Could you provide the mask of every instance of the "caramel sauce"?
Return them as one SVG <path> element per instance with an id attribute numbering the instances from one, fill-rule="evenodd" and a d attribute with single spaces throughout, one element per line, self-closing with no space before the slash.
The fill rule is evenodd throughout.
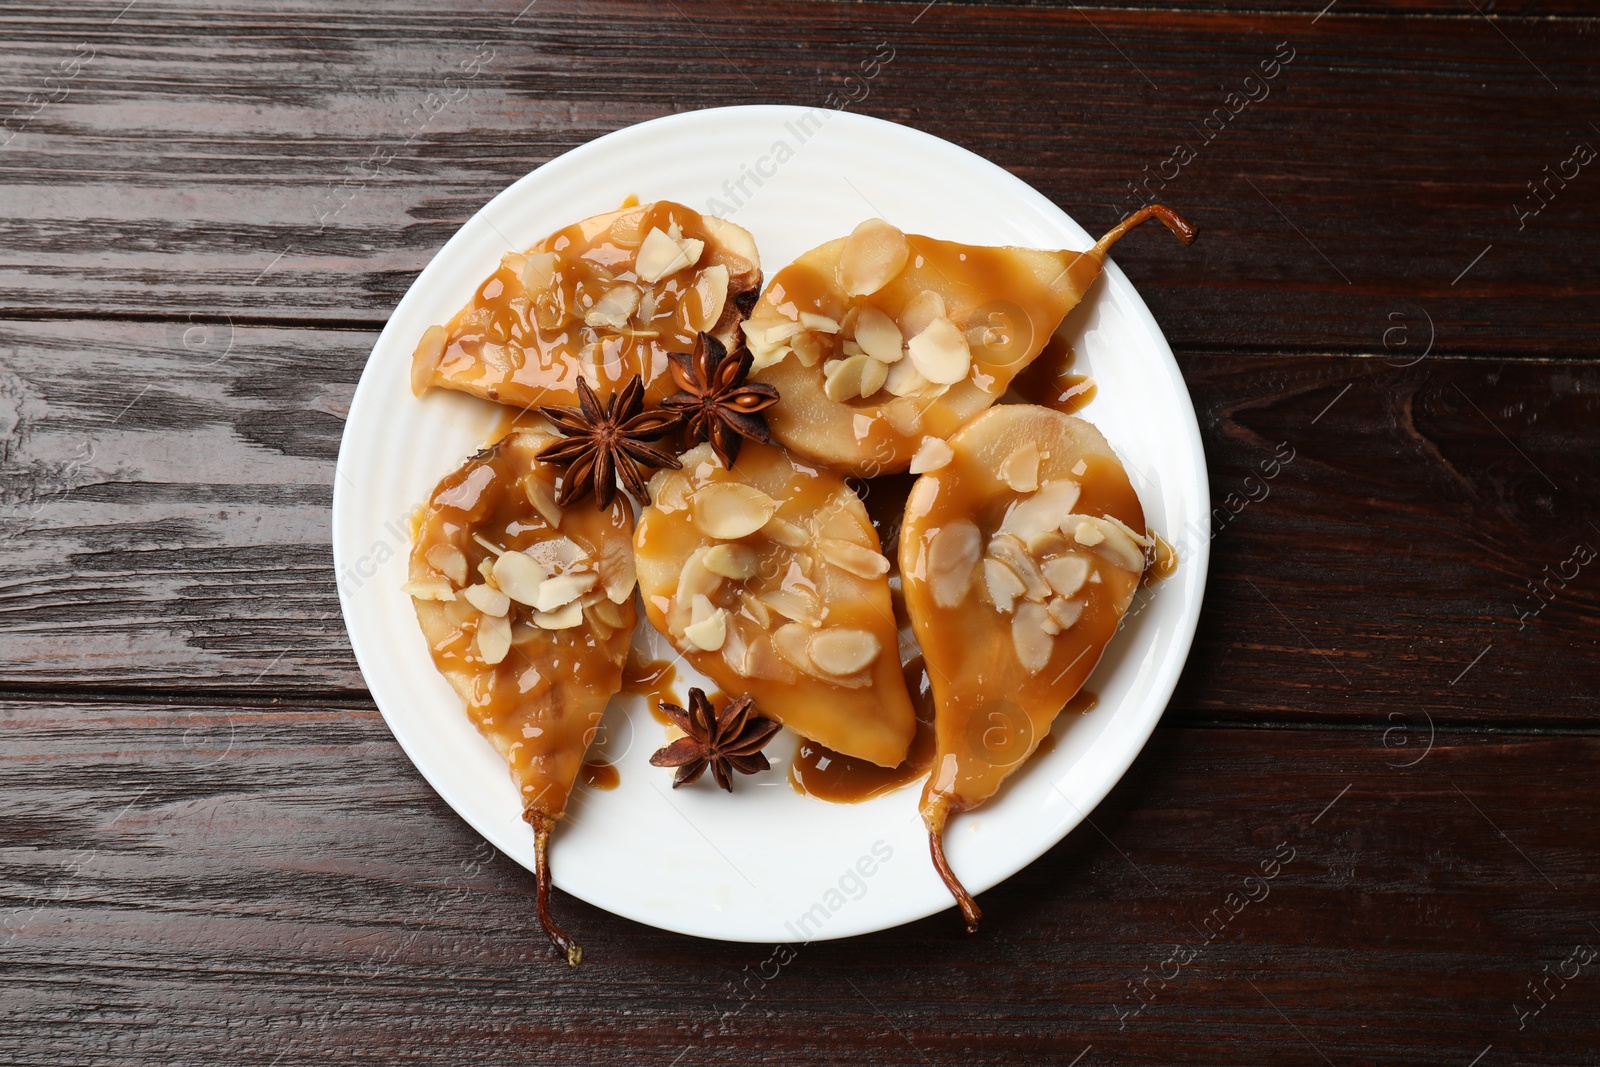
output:
<path id="1" fill-rule="evenodd" d="M 588 787 L 607 791 L 614 790 L 620 783 L 620 776 L 616 766 L 596 759 L 583 763 L 581 770 L 581 779 L 583 784 Z"/>
<path id="2" fill-rule="evenodd" d="M 618 208 L 625 210 L 631 208 L 636 207 L 640 204 L 640 200 L 637 194 L 631 193 L 624 197 Z"/>
<path id="3" fill-rule="evenodd" d="M 923 776 L 931 765 L 934 748 L 934 706 L 931 688 L 922 658 L 918 655 L 904 665 L 903 671 L 916 713 L 917 727 L 906 759 L 897 767 L 885 768 L 861 759 L 841 755 L 815 742 L 802 738 L 789 770 L 790 785 L 796 792 L 834 803 L 857 803 L 896 789 Z"/>
<path id="4" fill-rule="evenodd" d="M 785 400 L 767 412 L 773 435 L 789 450 L 840 470 L 869 476 L 906 469 L 925 435 L 946 438 L 1005 392 L 1015 376 L 1037 356 L 1101 270 L 1094 255 L 1003 247 L 972 246 L 907 234 L 911 255 L 901 272 L 869 296 L 847 296 L 837 280 L 845 239 L 834 240 L 806 253 L 776 275 L 746 325 L 747 333 L 764 335 L 812 313 L 842 324 L 837 334 L 805 329 L 788 345 L 800 344 L 814 360 L 808 367 L 797 349 L 753 375 L 777 387 Z M 966 376 L 943 391 L 936 389 L 896 397 L 885 387 L 864 398 L 830 400 L 825 391 L 825 366 L 841 354 L 861 308 L 870 305 L 890 316 L 909 338 L 907 310 L 929 291 L 942 298 L 946 318 L 967 338 L 972 362 Z"/>
<path id="5" fill-rule="evenodd" d="M 609 698 L 620 688 L 622 668 L 636 617 L 632 599 L 618 605 L 605 598 L 603 580 L 593 606 L 586 603 L 578 626 L 548 630 L 534 623 L 531 610 L 514 602 L 509 613 L 510 646 L 496 663 L 487 660 L 478 638 L 495 620 L 481 613 L 462 593 L 469 586 L 489 584 L 483 572 L 497 556 L 482 540 L 506 552 L 526 551 L 536 559 L 559 557 L 567 561 L 566 574 L 594 570 L 602 580 L 631 544 L 631 514 L 620 500 L 604 513 L 590 506 L 567 511 L 558 530 L 529 501 L 534 482 L 553 495 L 556 473 L 533 458 L 549 436 L 522 432 L 477 455 L 438 484 L 425 510 L 410 559 L 410 579 L 415 583 L 444 583 L 456 593 L 452 600 L 413 598 L 417 616 L 437 668 L 463 698 L 469 718 L 508 762 L 527 809 L 558 817 Z M 458 554 L 465 563 L 464 575 L 436 566 L 435 559 Z"/>
<path id="6" fill-rule="evenodd" d="M 625 665 L 622 680 L 622 692 L 643 697 L 652 716 L 661 724 L 670 725 L 672 720 L 658 708 L 663 702 L 682 707 L 683 699 L 675 691 L 676 667 L 671 661 L 644 658 L 637 650 L 632 650 Z"/>
<path id="7" fill-rule="evenodd" d="M 1099 700 L 1098 696 L 1095 692 L 1085 689 L 1081 689 L 1064 706 L 1063 713 L 1084 714 L 1092 710 L 1098 706 Z"/>
<path id="8" fill-rule="evenodd" d="M 1175 548 L 1158 534 L 1155 534 L 1151 561 L 1144 573 L 1142 584 L 1148 586 L 1168 578 L 1178 570 L 1180 560 Z"/>
<path id="9" fill-rule="evenodd" d="M 1031 444 L 1041 452 L 1038 477 L 1042 493 L 1051 483 L 1070 479 L 1079 489 L 1071 514 L 1116 517 L 1137 532 L 1145 529 L 1142 508 L 1122 466 L 1099 433 L 1086 423 L 1057 417 L 1032 407 L 1002 406 L 991 410 L 950 442 L 956 454 L 949 465 L 926 476 L 911 496 L 901 544 L 902 577 L 918 640 L 927 658 L 940 713 L 937 725 L 938 750 L 927 794 L 954 811 L 980 804 L 1025 759 L 1094 668 L 1131 601 L 1143 566 L 1130 570 L 1094 549 L 1051 533 L 1033 554 L 1042 568 L 1059 556 L 1088 560 L 1090 577 L 1071 598 L 1083 607 L 1073 622 L 1049 638 L 1047 657 L 1035 672 L 1022 665 L 1018 630 L 1022 599 L 1008 615 L 992 603 L 978 567 L 954 606 L 941 605 L 932 593 L 931 546 L 946 527 L 965 521 L 977 524 L 980 545 L 986 545 L 1021 503 L 1038 497 L 1013 491 L 997 474 L 1016 448 Z"/>
<path id="10" fill-rule="evenodd" d="M 915 729 L 915 714 L 899 668 L 896 629 L 886 576 L 865 577 L 833 561 L 840 558 L 883 565 L 878 541 L 861 501 L 836 473 L 795 462 L 779 448 L 746 442 L 732 471 L 723 469 L 705 445 L 684 454 L 682 471 L 659 473 L 651 484 L 652 505 L 642 512 L 635 541 L 640 588 L 649 619 L 693 665 L 727 693 L 751 696 L 762 713 L 835 750 L 888 767 L 902 763 Z M 714 498 L 733 486 L 762 494 L 775 510 L 765 525 L 744 536 L 716 538 L 702 531 Z M 865 665 L 846 675 L 831 675 L 809 657 L 822 633 L 866 652 Z M 702 596 L 725 621 L 719 645 L 708 651 L 688 638 L 693 605 Z M 737 550 L 749 562 L 745 578 L 718 576 L 704 566 L 704 552 L 723 545 Z"/>
<path id="11" fill-rule="evenodd" d="M 1057 744 L 1056 739 L 1053 733 L 1047 733 L 1036 747 L 1033 756 L 1042 756 L 1046 755 L 1054 750 Z"/>
<path id="12" fill-rule="evenodd" d="M 702 215 L 680 204 L 662 200 L 642 207 L 631 206 L 568 226 L 521 253 L 509 253 L 445 328 L 446 340 L 428 384 L 465 391 L 519 408 L 576 404 L 580 375 L 604 398 L 634 375 L 643 375 L 649 405 L 675 390 L 668 372 L 668 352 L 689 352 L 699 327 L 730 336 L 740 316 L 731 297 L 759 279 L 759 266 L 732 249 L 725 239 L 735 227 L 712 227 Z M 645 238 L 654 228 L 705 243 L 695 267 L 677 270 L 652 283 L 640 278 L 634 267 Z M 640 296 L 624 325 L 587 321 L 605 296 L 626 286 Z M 731 286 L 715 322 L 695 282 L 712 266 L 727 267 Z"/>

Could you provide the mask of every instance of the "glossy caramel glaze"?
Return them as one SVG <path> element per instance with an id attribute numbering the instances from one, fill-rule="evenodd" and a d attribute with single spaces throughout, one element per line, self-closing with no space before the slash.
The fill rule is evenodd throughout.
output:
<path id="1" fill-rule="evenodd" d="M 600 760 L 591 760 L 583 763 L 581 770 L 583 784 L 587 787 L 607 791 L 614 790 L 620 783 L 620 775 L 615 765 Z"/>
<path id="2" fill-rule="evenodd" d="M 524 252 L 508 254 L 449 323 L 426 331 L 414 356 L 413 389 L 418 392 L 433 386 L 459 390 L 520 408 L 538 405 L 576 405 L 578 377 L 585 377 L 603 399 L 636 373 L 643 377 L 650 406 L 675 390 L 668 370 L 668 352 L 689 352 L 699 329 L 733 341 L 741 316 L 735 297 L 760 286 L 759 260 L 753 239 L 741 228 L 666 200 L 595 216 L 556 232 Z M 652 231 L 704 244 L 697 260 L 651 282 L 637 272 L 640 252 Z M 722 286 L 711 285 L 708 270 L 726 270 Z"/>
<path id="3" fill-rule="evenodd" d="M 526 813 L 559 818 L 606 704 L 621 687 L 623 666 L 636 618 L 632 597 L 632 514 L 620 500 L 604 513 L 587 502 L 560 515 L 559 529 L 531 501 L 530 493 L 552 507 L 556 470 L 537 462 L 534 455 L 551 437 L 521 430 L 474 457 L 440 482 L 427 505 L 411 556 L 409 587 L 434 663 L 464 700 L 468 717 L 508 762 Z M 594 574 L 594 585 L 571 604 L 582 606 L 576 626 L 550 630 L 536 622 L 566 622 L 512 601 L 507 608 L 511 644 L 489 663 L 479 639 L 489 642 L 495 619 L 467 599 L 470 585 L 496 589 L 494 565 L 500 553 L 525 553 L 546 570 L 578 577 Z"/>
<path id="4" fill-rule="evenodd" d="M 697 668 L 730 695 L 752 695 L 760 713 L 829 748 L 890 768 L 902 763 L 915 730 L 915 715 L 900 669 L 885 559 L 861 501 L 835 473 L 795 462 L 780 449 L 749 442 L 731 471 L 723 469 L 705 444 L 683 454 L 683 470 L 659 472 L 650 484 L 652 503 L 642 511 L 635 541 L 641 593 L 649 620 Z"/>
<path id="5" fill-rule="evenodd" d="M 1180 561 L 1176 549 L 1158 534 L 1153 534 L 1154 542 L 1151 552 L 1151 561 L 1144 574 L 1143 584 L 1150 585 L 1170 577 L 1178 571 Z"/>
<path id="6" fill-rule="evenodd" d="M 857 803 L 896 789 L 923 776 L 931 765 L 934 748 L 934 707 L 931 688 L 922 658 L 918 655 L 904 665 L 903 671 L 916 713 L 917 728 L 906 759 L 897 767 L 885 768 L 864 760 L 842 755 L 813 741 L 801 739 L 789 771 L 789 781 L 794 791 L 833 803 Z"/>
<path id="7" fill-rule="evenodd" d="M 623 674 L 622 692 L 642 697 L 653 718 L 665 725 L 670 725 L 673 721 L 660 710 L 660 704 L 665 703 L 682 706 L 684 698 L 678 694 L 675 686 L 677 669 L 671 661 L 644 658 L 635 650 L 630 652 Z"/>

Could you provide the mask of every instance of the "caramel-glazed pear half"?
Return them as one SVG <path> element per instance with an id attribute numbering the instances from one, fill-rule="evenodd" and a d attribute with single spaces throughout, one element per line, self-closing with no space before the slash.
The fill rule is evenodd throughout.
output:
<path id="1" fill-rule="evenodd" d="M 641 513 L 635 540 L 639 583 L 648 618 L 699 669 L 727 693 L 751 695 L 760 713 L 835 751 L 891 768 L 904 761 L 915 730 L 915 714 L 899 663 L 897 634 L 887 577 L 889 566 L 862 502 L 837 474 L 793 462 L 780 448 L 746 441 L 732 469 L 722 467 L 707 444 L 684 453 L 681 471 L 659 471 L 650 484 L 652 504 Z"/>
<path id="2" fill-rule="evenodd" d="M 847 473 L 867 476 L 918 469 L 913 460 L 929 439 L 943 440 L 1003 394 L 1014 377 L 1041 352 L 1047 340 L 1100 274 L 1107 251 L 1125 232 L 1154 216 L 1186 242 L 1193 241 L 1194 228 L 1167 207 L 1152 204 L 1129 216 L 1086 252 L 976 246 L 906 234 L 879 218 L 862 223 L 850 236 L 820 245 L 778 272 L 742 327 L 755 360 L 753 379 L 776 386 L 784 400 L 767 414 L 773 437 L 796 454 Z"/>
<path id="3" fill-rule="evenodd" d="M 981 414 L 949 439 L 949 462 L 917 479 L 908 499 L 898 548 L 906 606 L 925 659 L 935 704 L 936 751 L 921 803 L 935 866 L 975 931 L 980 910 L 952 872 L 943 853 L 943 832 L 949 815 L 982 804 L 1034 751 L 1063 707 L 1094 669 L 1130 604 L 1145 566 L 1148 544 L 1142 507 L 1120 462 L 1098 430 L 1081 419 L 1031 405 L 1000 405 Z"/>
<path id="4" fill-rule="evenodd" d="M 688 351 L 702 330 L 730 344 L 762 281 L 754 238 L 739 226 L 669 201 L 659 201 L 591 217 L 550 235 L 525 252 L 508 254 L 449 323 L 426 330 L 414 353 L 411 382 L 417 396 L 433 386 L 457 390 L 518 407 L 576 405 L 578 377 L 585 377 L 603 400 L 637 374 L 644 380 L 647 404 L 654 405 L 675 389 L 668 371 L 668 353 Z"/>
<path id="5" fill-rule="evenodd" d="M 588 500 L 564 513 L 555 503 L 557 469 L 536 461 L 538 450 L 555 439 L 539 431 L 518 431 L 479 454 L 441 481 L 426 505 L 410 559 L 409 592 L 434 663 L 464 701 L 466 712 L 481 733 L 506 760 L 535 837 L 538 916 L 547 935 L 575 966 L 582 950 L 558 928 L 549 914 L 548 844 L 610 697 L 621 689 L 623 668 L 635 622 L 632 512 L 621 498 L 602 512 Z"/>

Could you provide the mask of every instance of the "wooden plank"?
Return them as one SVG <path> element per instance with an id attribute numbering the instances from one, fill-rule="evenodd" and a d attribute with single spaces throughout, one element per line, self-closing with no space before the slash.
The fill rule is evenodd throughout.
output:
<path id="1" fill-rule="evenodd" d="M 1482 1063 L 1588 1064 L 1600 1037 L 1600 986 L 1591 963 L 1573 978 L 1573 953 L 1595 950 L 1598 738 L 1452 734 L 1409 770 L 1390 768 L 1378 730 L 1159 729 L 1133 770 L 1081 829 L 984 899 L 986 928 L 968 938 L 952 912 L 861 939 L 778 947 L 697 941 L 625 922 L 558 893 L 557 907 L 589 954 L 576 973 L 553 961 L 533 925 L 527 874 L 475 838 L 413 772 L 370 707 L 0 704 L 8 744 L 0 751 L 5 961 L 0 1053 L 18 1067 L 84 1056 L 126 1064 L 194 1062 L 330 1064 L 369 1058 L 460 1063 L 668 1064 L 687 1054 L 697 1063 L 1201 1063 Z"/>
<path id="2" fill-rule="evenodd" d="M 1592 363 L 1428 358 L 1406 367 L 1398 357 L 1184 355 L 1208 453 L 1214 509 L 1213 571 L 1198 641 L 1173 714 L 1274 720 L 1318 718 L 1379 723 L 1395 708 L 1444 722 L 1593 722 L 1588 662 L 1600 632 L 1600 565 L 1572 561 L 1580 546 L 1600 551 L 1600 472 L 1590 460 L 1600 445 L 1600 367 Z M 249 328 L 207 331 L 180 323 L 0 323 L 0 428 L 4 437 L 0 556 L 0 687 L 11 691 L 83 686 L 112 690 L 359 695 L 364 692 L 339 617 L 326 524 L 342 415 L 374 335 L 358 332 Z M 1185 556 L 1203 532 L 1165 530 Z"/>
<path id="3" fill-rule="evenodd" d="M 8 206 L 0 249 L 0 307 L 36 315 L 101 314 L 378 324 L 447 236 L 498 190 L 544 161 L 609 130 L 680 109 L 760 101 L 825 106 L 830 93 L 861 95 L 857 110 L 921 127 L 985 155 L 1030 181 L 1095 230 L 1138 203 L 1134 182 L 1191 213 L 1204 239 L 1187 253 L 1156 239 L 1129 241 L 1118 252 L 1176 345 L 1239 349 L 1374 350 L 1399 315 L 1433 322 L 1436 352 L 1587 353 L 1600 307 L 1590 253 L 1600 236 L 1593 168 L 1551 180 L 1580 142 L 1600 146 L 1588 107 L 1600 86 L 1592 18 L 1348 17 L 1340 13 L 1185 12 L 989 6 L 823 3 L 769 10 L 709 0 L 687 15 L 600 0 L 524 7 L 516 0 L 453 14 L 417 0 L 333 13 L 305 5 L 139 4 L 113 21 L 119 2 L 0 12 L 10 88 L 1 95 L 0 199 Z M 846 81 L 880 40 L 896 55 L 868 86 Z M 1294 59 L 1261 82 L 1282 41 Z"/>

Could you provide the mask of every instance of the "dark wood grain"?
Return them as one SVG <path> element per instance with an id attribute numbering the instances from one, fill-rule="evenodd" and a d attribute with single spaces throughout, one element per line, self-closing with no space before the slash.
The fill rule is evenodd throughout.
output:
<path id="1" fill-rule="evenodd" d="M 589 954 L 576 973 L 555 962 L 532 924 L 528 875 L 480 843 L 419 780 L 370 707 L 0 703 L 8 743 L 0 754 L 5 930 L 0 1055 L 17 1066 L 80 1060 L 125 1063 L 333 1064 L 368 1059 L 429 1063 L 670 1064 L 687 1050 L 694 1063 L 1066 1064 L 1092 1045 L 1081 1063 L 1467 1064 L 1490 1044 L 1495 1064 L 1591 1064 L 1600 986 L 1592 964 L 1520 1030 L 1512 1005 L 1535 1006 L 1526 988 L 1580 945 L 1600 946 L 1593 790 L 1600 738 L 1445 736 L 1410 770 L 1390 768 L 1378 730 L 1163 729 L 1088 824 L 984 899 L 987 928 L 968 938 L 952 912 L 869 937 L 799 946 L 787 966 L 764 965 L 775 948 L 699 941 L 640 927 L 561 895 L 557 904 Z M 1176 977 L 1129 992 L 1172 957 L 1175 943 L 1198 951 Z M 1215 908 L 1230 916 L 1210 943 L 1198 932 Z M 1272 879 L 1245 883 L 1273 855 L 1284 861 Z"/>
<path id="2" fill-rule="evenodd" d="M 1600 367 L 1585 359 L 1550 363 L 1429 357 L 1423 360 L 1202 353 L 1181 360 L 1199 411 L 1212 477 L 1214 553 L 1207 602 L 1179 713 L 1228 718 L 1380 721 L 1396 706 L 1451 722 L 1593 722 L 1593 697 L 1571 673 L 1600 640 L 1600 562 L 1566 567 L 1570 581 L 1550 581 L 1580 544 L 1600 552 Z M 338 331 L 45 322 L 0 324 L 0 427 L 7 424 L 0 574 L 0 685 L 11 690 L 60 687 L 160 693 L 176 682 L 195 692 L 362 693 L 338 610 L 327 520 L 341 419 L 373 335 Z M 1200 529 L 1163 531 L 1185 556 L 1200 544 Z"/>
<path id="3" fill-rule="evenodd" d="M 0 152 L 0 305 L 25 314 L 159 315 L 378 324 L 443 240 L 497 191 L 547 159 L 618 127 L 681 109 L 759 101 L 823 106 L 881 40 L 896 54 L 855 107 L 947 137 L 1013 170 L 1097 231 L 1134 205 L 1129 183 L 1161 171 L 1180 143 L 1198 153 L 1160 194 L 1189 213 L 1205 235 L 1188 253 L 1156 239 L 1129 241 L 1118 254 L 1178 346 L 1372 351 L 1396 314 L 1433 318 L 1437 351 L 1548 354 L 1584 347 L 1596 327 L 1600 184 L 1586 168 L 1520 229 L 1515 207 L 1583 141 L 1600 146 L 1591 108 L 1600 86 L 1594 19 L 1443 17 L 1191 12 L 935 5 L 919 17 L 911 4 L 695 5 L 693 10 L 596 1 L 533 4 L 513 25 L 521 0 L 446 15 L 424 0 L 404 0 L 336 14 L 302 4 L 144 4 L 112 25 L 120 3 L 7 10 L 0 22 L 12 62 L 0 111 L 31 115 L 29 92 L 55 96 Z M 1296 58 L 1209 143 L 1198 127 L 1283 41 Z M 449 73 L 479 54 L 489 57 L 436 117 L 407 125 Z M 50 78 L 79 47 L 95 50 L 72 79 Z M 394 154 L 375 174 L 365 161 Z"/>

